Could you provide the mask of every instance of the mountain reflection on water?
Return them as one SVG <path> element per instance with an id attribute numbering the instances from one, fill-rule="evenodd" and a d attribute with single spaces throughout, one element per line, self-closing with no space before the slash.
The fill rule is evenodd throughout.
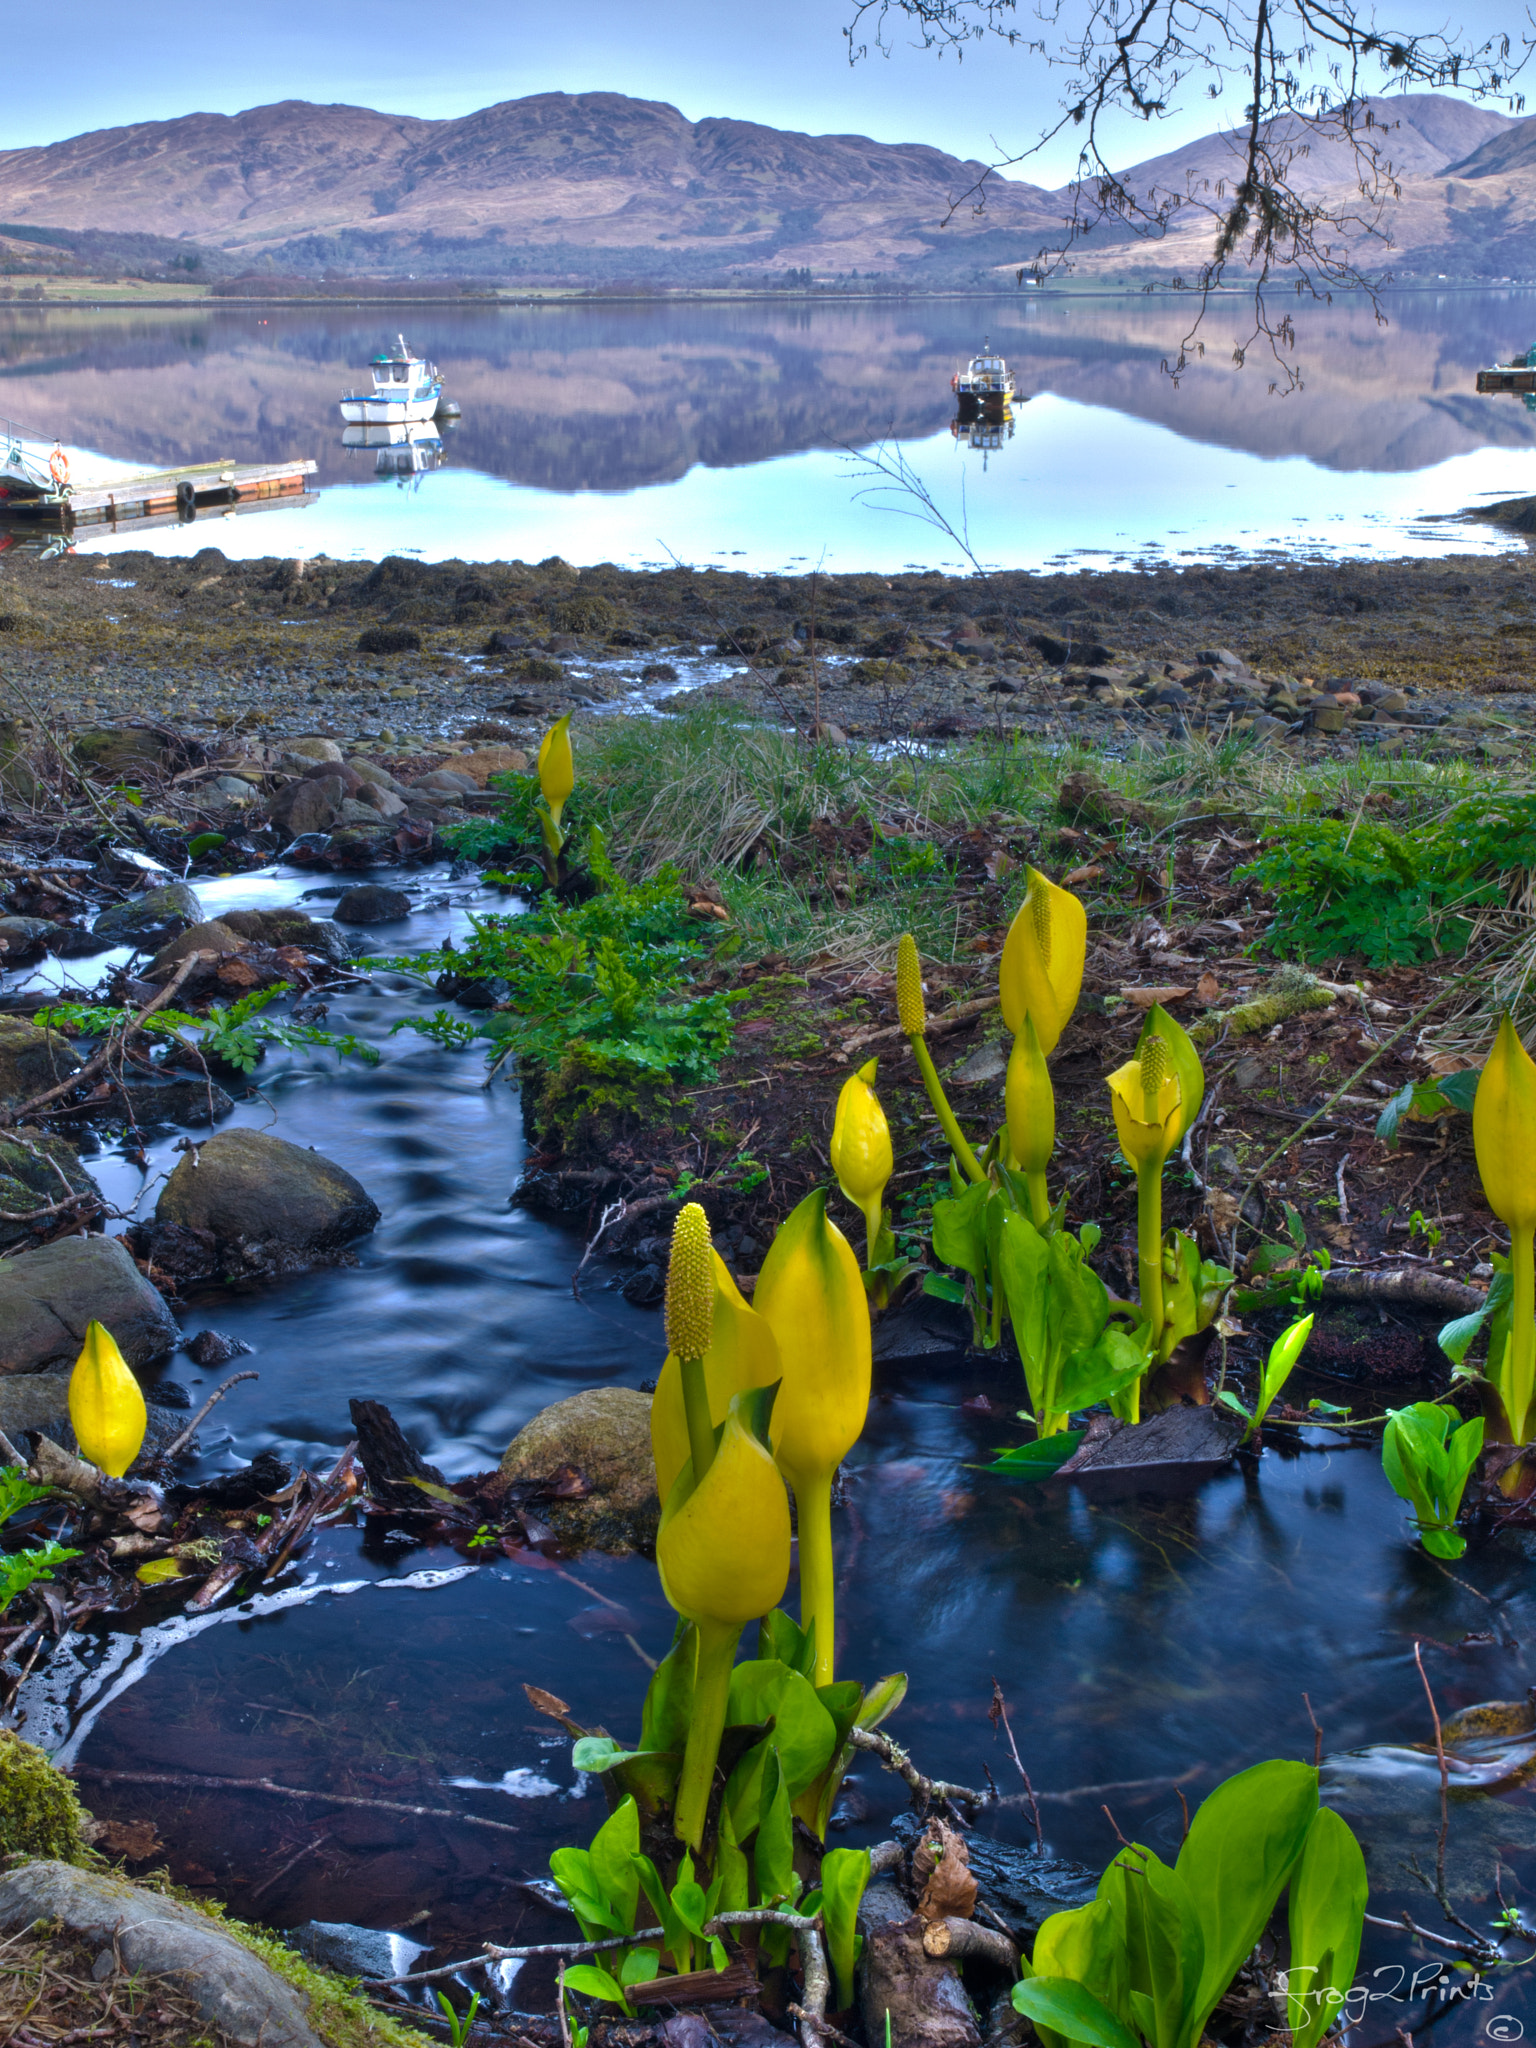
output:
<path id="1" fill-rule="evenodd" d="M 1301 309 L 1295 353 L 1305 388 L 1273 396 L 1276 371 L 1259 349 L 1235 368 L 1248 300 L 1219 301 L 1201 329 L 1206 353 L 1177 384 L 1167 373 L 1187 321 L 1169 298 L 1034 295 L 992 300 L 423 307 L 410 312 L 408 340 L 440 362 L 464 417 L 429 485 L 392 510 L 348 501 L 229 527 L 231 552 L 378 553 L 390 547 L 480 557 L 560 550 L 578 560 L 648 561 L 670 546 L 686 557 L 734 554 L 749 568 L 830 549 L 829 567 L 957 559 L 952 539 L 859 502 L 844 450 L 900 442 L 984 559 L 1027 565 L 1055 554 L 1207 553 L 1297 544 L 1396 552 L 1507 545 L 1482 529 L 1410 534 L 1414 519 L 1529 488 L 1536 418 L 1509 401 L 1474 394 L 1475 371 L 1528 339 L 1528 291 L 1389 294 L 1382 325 L 1365 302 Z M 224 456 L 257 463 L 313 454 L 322 487 L 357 484 L 364 467 L 335 434 L 336 401 L 399 313 L 386 308 L 227 308 L 208 303 L 175 309 L 6 308 L 0 312 L 0 409 L 76 446 L 154 467 Z M 994 451 L 950 435 L 952 373 L 975 351 L 983 324 L 1014 372 L 1015 439 L 983 492 L 961 501 Z M 152 543 L 176 551 L 216 538 L 203 529 Z"/>

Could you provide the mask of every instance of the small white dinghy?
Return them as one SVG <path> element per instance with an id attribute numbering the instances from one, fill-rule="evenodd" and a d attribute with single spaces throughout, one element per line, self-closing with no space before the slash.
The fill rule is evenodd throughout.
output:
<path id="1" fill-rule="evenodd" d="M 347 394 L 339 401 L 343 420 L 350 424 L 384 425 L 423 422 L 433 419 L 442 400 L 443 381 L 436 365 L 411 353 L 401 335 L 394 349 L 373 359 L 370 366 L 374 387 L 373 394 Z"/>

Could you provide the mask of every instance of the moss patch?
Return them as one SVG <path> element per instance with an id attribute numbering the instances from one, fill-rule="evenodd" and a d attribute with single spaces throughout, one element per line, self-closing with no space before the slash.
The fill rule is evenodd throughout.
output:
<path id="1" fill-rule="evenodd" d="M 7 1730 L 0 1730 L 0 1852 L 57 1860 L 81 1866 L 92 1861 L 81 1830 L 85 1817 L 70 1780 L 52 1764 L 43 1751 Z"/>

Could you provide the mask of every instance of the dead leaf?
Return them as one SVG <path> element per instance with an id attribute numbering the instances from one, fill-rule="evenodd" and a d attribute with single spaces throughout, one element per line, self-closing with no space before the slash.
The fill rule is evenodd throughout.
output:
<path id="1" fill-rule="evenodd" d="M 530 1703 L 537 1712 L 552 1718 L 561 1719 L 571 1712 L 568 1704 L 549 1692 L 539 1687 L 525 1683 L 523 1689 Z"/>
<path id="2" fill-rule="evenodd" d="M 1229 1236 L 1235 1229 L 1239 1220 L 1239 1204 L 1236 1195 L 1220 1190 L 1212 1189 L 1207 1192 L 1206 1204 L 1213 1226 L 1218 1233 Z"/>
<path id="3" fill-rule="evenodd" d="M 1000 880 L 1013 869 L 1015 863 L 1012 855 L 1004 848 L 995 848 L 987 856 L 984 862 L 985 873 L 994 881 Z"/>
<path id="4" fill-rule="evenodd" d="M 1165 1005 L 1185 999 L 1194 992 L 1189 986 L 1162 986 L 1158 987 L 1122 987 L 1120 995 L 1139 1009 L 1148 1010 L 1154 1005 Z"/>
<path id="5" fill-rule="evenodd" d="M 1353 1227 L 1336 1223 L 1323 1223 L 1322 1228 L 1323 1235 L 1334 1249 L 1347 1251 L 1355 1248 L 1355 1235 Z"/>
<path id="6" fill-rule="evenodd" d="M 941 1820 L 930 1825 L 912 1853 L 913 1884 L 925 1883 L 917 1904 L 917 1912 L 925 1921 L 951 1917 L 967 1919 L 973 1915 L 979 1886 L 968 1866 L 968 1850 L 964 1837 Z"/>
<path id="7" fill-rule="evenodd" d="M 1096 862 L 1073 869 L 1064 877 L 1061 886 L 1071 888 L 1102 877 L 1103 867 Z"/>
<path id="8" fill-rule="evenodd" d="M 1208 970 L 1200 976 L 1195 986 L 1195 994 L 1202 1003 L 1210 1005 L 1218 1001 L 1221 994 L 1221 988 L 1218 978 Z"/>

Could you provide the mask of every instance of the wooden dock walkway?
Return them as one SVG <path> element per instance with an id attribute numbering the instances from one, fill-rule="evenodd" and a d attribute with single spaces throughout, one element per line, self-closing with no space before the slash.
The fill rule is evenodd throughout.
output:
<path id="1" fill-rule="evenodd" d="M 113 479 L 106 483 L 34 495 L 9 495 L 0 501 L 0 520 L 15 520 L 73 531 L 81 527 L 193 520 L 201 513 L 252 508 L 267 500 L 309 500 L 307 480 L 318 468 L 313 458 L 268 465 L 241 465 L 229 459 Z"/>

